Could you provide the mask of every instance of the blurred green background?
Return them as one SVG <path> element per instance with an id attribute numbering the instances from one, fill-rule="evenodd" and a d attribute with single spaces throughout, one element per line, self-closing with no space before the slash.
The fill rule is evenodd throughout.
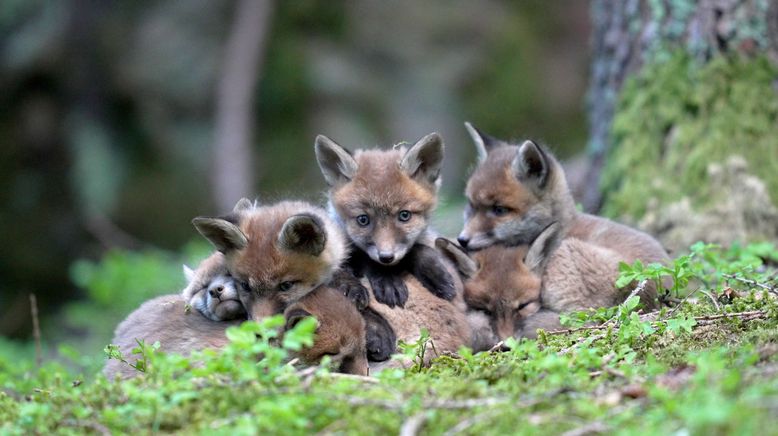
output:
<path id="1" fill-rule="evenodd" d="M 313 137 L 322 132 L 351 149 L 412 141 L 434 130 L 442 133 L 447 146 L 439 224 L 447 235 L 459 232 L 463 184 L 474 161 L 474 151 L 461 122 L 468 120 L 495 136 L 540 139 L 565 158 L 583 149 L 587 139 L 583 100 L 588 76 L 589 2 L 502 1 L 350 2 L 305 0 L 273 3 L 273 8 L 258 12 L 266 21 L 249 22 L 263 42 L 256 50 L 256 72 L 233 97 L 244 102 L 250 133 L 246 154 L 221 153 L 247 161 L 250 173 L 240 175 L 217 165 L 213 157 L 222 152 L 219 119 L 232 113 L 228 87 L 241 81 L 223 83 L 231 60 L 239 69 L 244 48 L 228 49 L 241 36 L 241 2 L 221 0 L 159 1 L 7 0 L 0 4 L 0 329 L 0 348 L 23 352 L 9 340 L 29 337 L 32 331 L 28 294 L 37 295 L 45 345 L 67 340 L 97 356 L 119 320 L 150 295 L 177 292 L 183 285 L 181 262 L 196 263 L 208 250 L 189 223 L 193 216 L 219 213 L 238 196 L 258 197 L 262 203 L 292 196 L 322 202 L 324 185 L 313 155 Z M 239 179 L 228 196 L 218 194 L 217 184 Z"/>

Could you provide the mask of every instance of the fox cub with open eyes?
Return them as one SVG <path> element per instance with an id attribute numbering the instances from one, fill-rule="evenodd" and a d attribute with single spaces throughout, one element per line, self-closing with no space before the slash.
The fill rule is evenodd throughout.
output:
<path id="1" fill-rule="evenodd" d="M 466 123 L 479 155 L 479 164 L 467 182 L 466 193 L 468 204 L 465 213 L 465 225 L 457 240 L 468 250 L 477 250 L 496 244 L 512 246 L 531 243 L 543 230 L 556 223 L 559 227 L 550 245 L 557 245 L 566 238 L 574 238 L 607 251 L 622 261 L 630 264 L 637 260 L 647 263 L 657 262 L 665 263 L 670 259 L 662 246 L 650 235 L 604 218 L 577 211 L 561 165 L 547 149 L 531 141 L 525 141 L 520 145 L 508 143 L 485 134 Z M 640 296 L 645 309 L 656 308 L 656 285 L 651 281 Z"/>
<path id="2" fill-rule="evenodd" d="M 447 300 L 453 299 L 456 293 L 453 278 L 448 272 L 439 253 L 434 248 L 434 237 L 428 227 L 428 220 L 436 204 L 443 158 L 443 142 L 435 132 L 421 139 L 410 148 L 396 147 L 390 150 L 358 150 L 353 154 L 325 136 L 319 135 L 315 142 L 316 157 L 329 189 L 329 204 L 332 214 L 344 230 L 355 249 L 349 261 L 350 268 L 359 276 L 367 276 L 376 300 L 391 307 L 404 305 L 408 297 L 408 291 L 403 277 L 408 271 L 427 289 L 437 296 Z M 366 294 L 361 301 L 355 301 L 359 306 L 367 304 Z"/>
<path id="3" fill-rule="evenodd" d="M 346 240 L 339 226 L 331 220 L 324 210 L 308 203 L 297 201 L 284 201 L 273 205 L 259 206 L 243 198 L 229 215 L 222 217 L 199 217 L 192 220 L 196 229 L 217 248 L 223 257 L 224 266 L 238 286 L 238 296 L 250 319 L 255 320 L 283 312 L 286 307 L 300 299 L 319 286 L 330 282 L 347 255 Z"/>

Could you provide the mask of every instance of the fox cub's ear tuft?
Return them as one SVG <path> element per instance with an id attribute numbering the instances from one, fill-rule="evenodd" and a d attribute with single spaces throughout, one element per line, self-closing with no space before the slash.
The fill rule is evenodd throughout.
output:
<path id="1" fill-rule="evenodd" d="M 453 262 L 462 276 L 466 278 L 474 277 L 478 270 L 478 263 L 467 254 L 460 246 L 445 238 L 437 238 L 435 241 L 435 246 L 448 258 Z"/>
<path id="2" fill-rule="evenodd" d="M 228 220 L 221 218 L 198 217 L 191 220 L 196 229 L 222 253 L 226 253 L 233 250 L 237 250 L 245 248 L 248 244 L 248 239 L 238 226 Z"/>
<path id="3" fill-rule="evenodd" d="M 544 189 L 549 173 L 549 161 L 547 156 L 543 149 L 532 141 L 526 140 L 519 148 L 519 152 L 513 162 L 513 169 L 516 176 L 521 182 L 530 184 L 537 189 Z"/>
<path id="4" fill-rule="evenodd" d="M 405 154 L 400 163 L 401 169 L 412 178 L 429 184 L 436 185 L 439 179 L 444 155 L 444 146 L 442 138 L 438 134 L 433 132 L 417 141 Z"/>
<path id="5" fill-rule="evenodd" d="M 477 151 L 479 162 L 483 162 L 487 157 L 488 153 L 493 149 L 504 144 L 504 142 L 483 132 L 475 127 L 474 125 L 469 122 L 464 122 L 465 126 L 473 141 Z"/>
<path id="6" fill-rule="evenodd" d="M 330 187 L 334 187 L 348 182 L 355 176 L 358 167 L 357 163 L 350 152 L 327 137 L 323 135 L 318 135 L 315 140 L 315 152 L 317 160 L 325 180 Z"/>
<path id="7" fill-rule="evenodd" d="M 285 249 L 304 253 L 315 256 L 321 254 L 325 247 L 327 240 L 327 235 L 323 224 L 319 218 L 310 214 L 298 214 L 287 219 L 280 232 L 278 238 L 279 245 Z"/>

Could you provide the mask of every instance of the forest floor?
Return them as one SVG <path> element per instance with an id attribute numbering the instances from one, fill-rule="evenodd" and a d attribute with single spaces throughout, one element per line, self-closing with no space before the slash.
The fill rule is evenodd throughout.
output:
<path id="1" fill-rule="evenodd" d="M 666 268 L 638 265 L 622 267 L 623 280 L 656 280 L 668 276 L 675 284 L 665 298 L 668 306 L 657 312 L 642 314 L 634 297 L 617 307 L 565 316 L 569 330 L 542 333 L 537 340 L 507 340 L 504 350 L 473 354 L 466 349 L 433 360 L 429 366 L 420 365 L 423 354 L 433 352 L 434 344 L 424 338 L 402 347 L 403 357 L 416 363 L 404 369 L 386 370 L 370 378 L 331 373 L 326 367 L 298 368 L 284 363 L 288 352 L 312 337 L 311 323 L 300 323 L 279 346 L 270 345 L 281 320 L 272 318 L 258 324 L 249 322 L 229 332 L 231 342 L 223 351 L 197 353 L 188 358 L 166 354 L 145 343 L 137 355 L 123 357 L 130 362 L 142 361 L 145 372 L 132 381 L 114 382 L 94 373 L 80 374 L 53 360 L 40 366 L 0 355 L 0 434 L 156 433 L 277 434 L 341 433 L 346 434 L 557 434 L 576 435 L 600 433 L 647 434 L 778 434 L 778 290 L 775 285 L 777 252 L 773 246 L 759 245 L 726 251 L 701 244 Z"/>

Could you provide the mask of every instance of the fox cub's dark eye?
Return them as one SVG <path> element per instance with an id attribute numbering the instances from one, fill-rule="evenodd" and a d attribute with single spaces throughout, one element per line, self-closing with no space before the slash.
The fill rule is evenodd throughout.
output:
<path id="1" fill-rule="evenodd" d="M 534 300 L 532 301 L 528 301 L 520 304 L 517 308 L 519 311 L 525 308 L 534 301 Z"/>
<path id="2" fill-rule="evenodd" d="M 370 221 L 368 215 L 364 215 L 361 215 L 357 216 L 356 220 L 359 225 L 361 226 L 365 226 L 369 225 Z"/>
<path id="3" fill-rule="evenodd" d="M 401 210 L 398 215 L 398 219 L 402 222 L 406 222 L 410 220 L 412 215 L 411 211 L 405 210 Z"/>
<path id="4" fill-rule="evenodd" d="M 248 282 L 244 281 L 238 281 L 239 288 L 244 291 L 248 291 L 247 292 L 251 290 Z"/>
<path id="5" fill-rule="evenodd" d="M 285 281 L 285 282 L 280 283 L 278 289 L 283 292 L 289 291 L 293 286 L 294 284 L 294 282 L 289 281 Z"/>
<path id="6" fill-rule="evenodd" d="M 492 213 L 497 216 L 501 216 L 507 213 L 509 211 L 506 207 L 498 205 L 494 205 L 492 208 Z"/>

